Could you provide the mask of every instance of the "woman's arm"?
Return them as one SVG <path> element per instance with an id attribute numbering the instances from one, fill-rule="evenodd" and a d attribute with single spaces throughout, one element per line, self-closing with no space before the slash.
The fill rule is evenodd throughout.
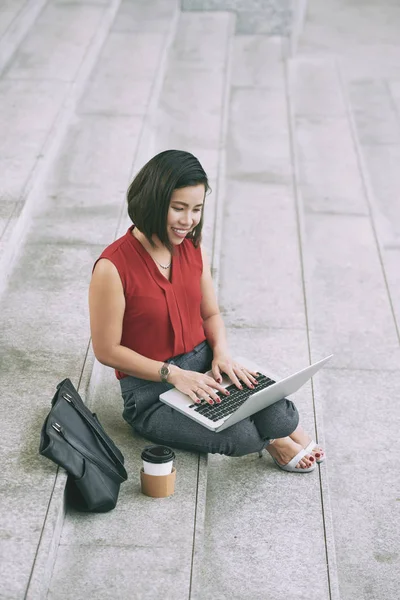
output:
<path id="1" fill-rule="evenodd" d="M 212 371 L 214 377 L 218 383 L 222 381 L 221 372 L 226 373 L 231 380 L 238 388 L 242 388 L 241 381 L 251 388 L 258 382 L 255 378 L 257 374 L 236 363 L 230 356 L 227 343 L 225 326 L 222 317 L 220 313 L 212 279 L 211 271 L 208 259 L 202 247 L 203 270 L 201 280 L 202 301 L 201 302 L 201 315 L 203 319 L 203 325 L 206 337 L 209 344 L 213 351 Z"/>
<path id="2" fill-rule="evenodd" d="M 160 381 L 159 370 L 164 363 L 147 358 L 121 344 L 123 319 L 125 310 L 125 299 L 122 284 L 116 267 L 108 259 L 100 259 L 96 265 L 93 274 L 89 290 L 89 301 L 90 321 L 93 349 L 96 357 L 101 363 L 133 376 L 152 381 Z"/>

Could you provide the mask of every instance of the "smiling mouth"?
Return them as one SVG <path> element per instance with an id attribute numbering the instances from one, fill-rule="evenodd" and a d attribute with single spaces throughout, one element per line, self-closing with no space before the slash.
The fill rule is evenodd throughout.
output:
<path id="1" fill-rule="evenodd" d="M 173 231 L 181 234 L 185 234 L 189 232 L 191 230 L 189 229 L 180 229 L 172 227 L 172 229 Z"/>

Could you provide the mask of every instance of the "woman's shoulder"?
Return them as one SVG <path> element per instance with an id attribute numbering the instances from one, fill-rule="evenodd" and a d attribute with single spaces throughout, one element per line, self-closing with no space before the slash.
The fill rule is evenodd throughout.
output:
<path id="1" fill-rule="evenodd" d="M 202 251 L 201 244 L 195 247 L 191 239 L 185 239 L 180 247 L 180 254 L 182 259 L 191 265 L 196 264 L 202 269 Z"/>
<path id="2" fill-rule="evenodd" d="M 111 257 L 120 251 L 126 249 L 129 245 L 129 241 L 126 234 L 125 234 L 114 241 L 107 246 L 102 252 L 99 258 L 107 258 Z"/>
<path id="3" fill-rule="evenodd" d="M 135 260 L 135 251 L 134 246 L 129 238 L 130 234 L 130 229 L 128 232 L 107 246 L 102 252 L 95 262 L 93 267 L 93 271 L 100 261 L 103 264 L 108 262 L 112 263 L 117 270 L 124 282 L 126 277 L 132 269 L 136 263 Z"/>
<path id="4" fill-rule="evenodd" d="M 193 240 L 189 238 L 185 238 L 187 239 L 184 239 L 180 247 L 182 253 L 193 256 L 196 255 L 200 255 L 201 257 L 201 252 L 202 252 L 200 244 L 196 247 L 194 246 L 193 241 Z"/>

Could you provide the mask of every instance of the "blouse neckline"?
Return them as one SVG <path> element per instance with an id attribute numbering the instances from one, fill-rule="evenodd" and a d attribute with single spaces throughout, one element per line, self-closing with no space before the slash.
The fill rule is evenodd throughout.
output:
<path id="1" fill-rule="evenodd" d="M 171 254 L 170 280 L 162 274 L 158 268 L 154 260 L 138 239 L 133 234 L 134 224 L 128 228 L 127 235 L 131 242 L 138 251 L 144 260 L 153 278 L 163 288 L 170 286 L 175 282 L 176 276 L 176 272 L 179 266 L 179 259 L 178 254 L 175 255 Z"/>

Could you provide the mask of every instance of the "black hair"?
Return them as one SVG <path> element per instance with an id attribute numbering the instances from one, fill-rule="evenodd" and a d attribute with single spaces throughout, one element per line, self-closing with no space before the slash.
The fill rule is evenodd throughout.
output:
<path id="1" fill-rule="evenodd" d="M 177 150 L 168 150 L 158 154 L 145 164 L 136 176 L 129 187 L 127 194 L 128 208 L 128 213 L 131 220 L 146 237 L 152 246 L 155 245 L 151 235 L 156 234 L 161 242 L 173 253 L 173 247 L 169 240 L 167 232 L 167 216 L 172 194 L 176 189 L 203 184 L 205 188 L 205 195 L 210 189 L 207 176 L 198 159 L 189 152 Z M 187 236 L 193 243 L 196 248 L 200 245 L 204 213 L 204 206 L 203 206 L 200 222 Z"/>

